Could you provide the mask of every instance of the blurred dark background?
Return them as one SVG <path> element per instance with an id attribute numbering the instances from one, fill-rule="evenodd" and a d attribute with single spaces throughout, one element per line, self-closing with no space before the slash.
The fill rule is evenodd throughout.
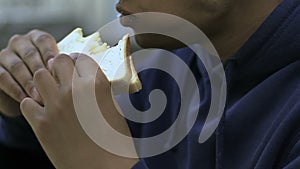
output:
<path id="1" fill-rule="evenodd" d="M 98 30 L 102 26 L 117 17 L 117 14 L 114 7 L 117 0 L 0 0 L 0 32 L 1 36 L 0 41 L 0 49 L 5 48 L 10 37 L 15 34 L 24 34 L 33 29 L 40 29 L 51 33 L 56 39 L 58 41 L 64 36 L 76 27 L 83 27 L 85 34 L 89 34 Z"/>

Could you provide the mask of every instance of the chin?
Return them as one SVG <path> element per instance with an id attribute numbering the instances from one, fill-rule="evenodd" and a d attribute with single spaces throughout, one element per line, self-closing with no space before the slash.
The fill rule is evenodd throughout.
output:
<path id="1" fill-rule="evenodd" d="M 156 48 L 160 49 L 171 50 L 179 48 L 184 47 L 184 44 L 183 44 L 178 41 L 174 39 L 163 35 L 153 34 L 138 34 L 140 35 L 135 35 L 135 39 L 138 44 L 139 45 L 143 48 Z"/>

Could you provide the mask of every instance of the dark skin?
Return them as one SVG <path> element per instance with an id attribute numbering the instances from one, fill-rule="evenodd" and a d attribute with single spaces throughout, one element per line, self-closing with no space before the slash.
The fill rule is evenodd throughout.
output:
<path id="1" fill-rule="evenodd" d="M 92 168 L 130 168 L 139 160 L 124 158 L 109 153 L 93 143 L 81 128 L 76 117 L 72 101 L 72 82 L 71 78 L 75 69 L 79 74 L 83 73 L 82 78 L 87 78 L 88 74 L 81 68 L 75 65 L 74 61 L 77 56 L 58 55 L 58 51 L 55 39 L 49 34 L 38 30 L 34 30 L 25 35 L 17 35 L 12 37 L 7 47 L 0 52 L 0 110 L 4 115 L 12 117 L 20 116 L 22 113 L 28 121 L 50 159 L 57 168 L 84 168 L 88 165 Z M 225 60 L 236 52 L 247 40 L 265 19 L 282 0 L 255 0 L 251 1 L 241 0 L 189 0 L 185 1 L 181 0 L 120 0 L 118 7 L 118 11 L 127 13 L 148 12 L 163 12 L 173 14 L 188 20 L 194 24 L 206 33 L 216 48 L 220 55 L 222 60 Z M 113 122 L 115 127 L 125 133 L 130 134 L 128 127 L 124 119 L 120 116 L 116 116 L 117 110 L 114 106 L 112 99 L 108 99 L 105 101 L 99 101 L 103 107 L 103 113 Z M 165 48 L 172 48 L 180 46 L 174 41 L 158 36 L 137 36 L 136 39 L 139 44 L 145 47 L 158 46 Z M 111 98 L 109 83 L 99 68 L 97 76 L 97 84 L 96 89 L 99 95 L 98 98 Z M 88 59 L 80 60 L 90 64 L 89 67 L 97 66 L 92 62 L 88 61 Z M 77 149 L 78 145 L 85 145 L 83 149 Z M 70 142 L 70 138 L 77 141 Z M 69 133 L 66 137 L 63 133 Z M 67 160 L 60 157 L 68 157 Z M 114 112 L 108 114 L 109 110 Z M 153 38 L 157 40 L 150 40 Z"/>
<path id="2" fill-rule="evenodd" d="M 282 0 L 254 0 L 250 1 L 244 0 L 190 0 L 186 1 L 178 0 L 164 0 L 163 2 L 160 0 L 145 1 L 133 0 L 122 0 L 117 6 L 119 12 L 131 13 L 148 12 L 161 12 L 175 15 L 185 19 L 195 25 L 207 35 L 217 50 L 222 60 L 225 60 L 236 52 L 247 40 L 255 31 L 273 10 Z M 156 35 L 155 36 L 149 35 L 141 35 L 136 37 L 137 42 L 144 47 L 158 47 L 170 49 L 179 47 L 180 45 L 175 41 Z M 174 28 L 180 31 L 180 25 L 171 24 L 169 28 L 170 32 Z M 125 25 L 131 27 L 138 32 L 138 23 Z"/>

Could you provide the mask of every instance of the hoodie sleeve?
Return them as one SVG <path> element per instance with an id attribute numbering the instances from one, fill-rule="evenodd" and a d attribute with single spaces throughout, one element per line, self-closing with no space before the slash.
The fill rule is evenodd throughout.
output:
<path id="1" fill-rule="evenodd" d="M 15 117 L 17 118 L 6 117 L 2 115 L 0 115 L 0 144 L 12 148 L 27 150 L 32 150 L 36 151 L 36 150 L 40 151 L 41 147 L 34 134 L 31 128 L 27 122 L 24 117 Z"/>
<path id="2" fill-rule="evenodd" d="M 37 168 L 50 169 L 54 169 L 54 167 L 42 149 L 34 134 L 29 125 L 23 117 L 11 118 L 0 115 L 0 168 L 10 169 L 29 168 Z"/>

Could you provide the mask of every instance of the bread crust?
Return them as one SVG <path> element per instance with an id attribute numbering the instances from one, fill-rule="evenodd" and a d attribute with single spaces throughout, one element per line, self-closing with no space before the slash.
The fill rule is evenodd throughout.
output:
<path id="1" fill-rule="evenodd" d="M 121 39 L 116 47 L 122 51 L 123 51 L 123 54 L 118 54 L 123 56 L 123 63 L 125 67 L 125 74 L 121 78 L 115 79 L 110 80 L 114 94 L 135 93 L 142 89 L 142 85 L 135 68 L 132 57 L 130 54 L 130 39 L 128 34 L 122 37 L 122 41 Z M 101 52 L 105 52 L 109 50 L 113 50 L 114 47 L 110 48 L 107 47 L 106 43 L 101 42 L 100 34 L 97 32 L 85 38 L 83 37 L 82 28 L 77 28 L 74 30 L 62 40 L 58 43 L 58 47 L 61 53 L 70 54 L 75 52 L 78 53 L 78 49 L 74 51 L 70 50 L 70 46 L 72 43 L 76 43 L 76 45 L 83 46 L 83 48 L 102 49 L 106 49 Z M 102 70 L 101 65 L 102 61 L 108 58 L 109 60 L 110 54 L 109 56 L 104 53 L 101 58 L 98 57 L 99 61 L 96 61 L 97 54 L 95 54 L 94 50 L 89 50 L 89 52 L 85 54 L 93 58 L 98 64 Z M 97 41 L 96 46 L 94 42 L 93 46 L 88 46 L 87 43 L 90 39 L 91 37 L 93 41 Z M 81 42 L 83 44 L 77 44 Z M 71 39 L 75 37 L 76 39 Z M 105 70 L 104 73 L 105 75 Z"/>

